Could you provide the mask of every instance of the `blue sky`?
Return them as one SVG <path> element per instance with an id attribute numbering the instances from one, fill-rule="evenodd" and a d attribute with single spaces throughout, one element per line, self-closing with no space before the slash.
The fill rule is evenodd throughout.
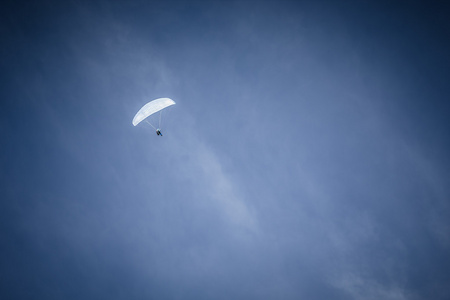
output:
<path id="1" fill-rule="evenodd" d="M 450 295 L 450 209 L 449 112 L 450 78 L 448 5 L 415 2 L 301 1 L 176 1 L 10 2 L 1 11 L 0 168 L 0 297 L 8 299 L 340 299 L 448 299 Z M 163 113 L 162 138 L 144 123 L 136 127 L 130 124 L 136 112 L 148 101 L 167 96 L 178 102 Z"/>

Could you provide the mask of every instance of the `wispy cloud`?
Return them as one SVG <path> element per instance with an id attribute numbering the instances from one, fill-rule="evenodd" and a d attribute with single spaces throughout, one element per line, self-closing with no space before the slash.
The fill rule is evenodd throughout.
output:
<path id="1" fill-rule="evenodd" d="M 214 201 L 221 209 L 229 222 L 235 225 L 252 230 L 257 230 L 257 221 L 254 215 L 252 215 L 250 208 L 245 202 L 239 190 L 239 188 L 233 181 L 230 175 L 227 175 L 224 171 L 220 160 L 215 153 L 204 144 L 199 144 L 197 151 L 197 162 L 206 186 L 205 192 L 207 196 Z"/>
<path id="2" fill-rule="evenodd" d="M 191 188 L 195 190 L 197 195 L 210 206 L 214 206 L 219 213 L 228 224 L 236 228 L 255 233 L 258 231 L 258 222 L 256 216 L 252 211 L 251 205 L 247 202 L 238 183 L 233 176 L 225 171 L 225 163 L 226 159 L 222 159 L 208 144 L 199 137 L 194 134 L 187 134 L 172 141 L 172 151 L 177 152 L 179 157 L 177 169 L 180 175 L 191 182 Z M 185 132 L 195 132 L 193 127 Z M 182 122 L 185 124 L 190 124 L 190 122 Z"/>
<path id="3" fill-rule="evenodd" d="M 411 299 L 411 295 L 405 290 L 401 286 L 395 285 L 391 285 L 381 284 L 373 280 L 363 278 L 359 275 L 348 273 L 340 278 L 335 284 L 336 287 L 342 289 L 346 292 L 351 295 L 353 299 L 370 300 L 382 299 L 391 300 L 400 300 Z"/>

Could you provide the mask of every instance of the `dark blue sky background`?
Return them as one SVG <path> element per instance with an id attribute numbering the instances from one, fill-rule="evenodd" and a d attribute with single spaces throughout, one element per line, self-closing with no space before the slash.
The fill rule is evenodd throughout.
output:
<path id="1" fill-rule="evenodd" d="M 450 125 L 450 44 L 449 5 L 437 2 L 384 1 L 9 1 L 0 11 L 0 141 L 0 299 L 450 299 Z M 163 114 L 163 138 L 145 123 L 135 127 L 131 123 L 136 112 L 148 101 L 167 96 L 178 102 Z"/>

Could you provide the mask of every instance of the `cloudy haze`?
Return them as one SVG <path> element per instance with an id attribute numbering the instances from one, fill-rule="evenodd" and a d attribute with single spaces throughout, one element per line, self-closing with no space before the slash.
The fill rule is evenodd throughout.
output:
<path id="1" fill-rule="evenodd" d="M 450 168 L 449 151 L 450 41 L 449 6 L 386 1 L 297 1 L 86 1 L 11 2 L 1 9 L 0 205 L 0 299 L 450 299 Z M 133 116 L 146 102 L 161 97 L 171 97 L 177 104 L 163 111 L 161 138 L 146 123 L 132 126 Z"/>

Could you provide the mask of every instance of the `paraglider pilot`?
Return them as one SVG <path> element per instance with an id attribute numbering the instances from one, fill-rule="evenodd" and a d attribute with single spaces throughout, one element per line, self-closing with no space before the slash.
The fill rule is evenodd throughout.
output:
<path id="1" fill-rule="evenodd" d="M 156 133 L 158 136 L 162 136 L 162 134 L 159 128 L 158 130 L 157 128 Z"/>

